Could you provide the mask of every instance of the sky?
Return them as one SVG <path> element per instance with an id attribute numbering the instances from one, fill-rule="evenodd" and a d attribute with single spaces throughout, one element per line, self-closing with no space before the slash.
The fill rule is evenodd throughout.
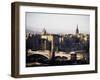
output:
<path id="1" fill-rule="evenodd" d="M 48 33 L 52 33 L 59 34 L 59 33 L 66 34 L 75 34 L 77 26 L 78 24 L 79 32 L 82 33 L 89 34 L 90 18 L 90 16 L 88 15 L 84 15 L 68 14 L 62 14 L 56 13 L 58 14 L 50 13 L 42 13 L 26 12 L 25 19 L 26 23 L 25 21 L 26 25 L 25 23 L 26 29 L 26 31 L 41 32 L 42 32 L 44 28 L 45 28 Z"/>

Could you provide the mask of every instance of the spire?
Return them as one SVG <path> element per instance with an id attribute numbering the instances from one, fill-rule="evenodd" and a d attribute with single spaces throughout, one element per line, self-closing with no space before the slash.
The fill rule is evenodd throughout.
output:
<path id="1" fill-rule="evenodd" d="M 44 27 L 42 32 L 45 36 L 46 33 L 46 29 Z"/>
<path id="2" fill-rule="evenodd" d="M 79 34 L 78 24 L 77 23 L 76 34 Z"/>

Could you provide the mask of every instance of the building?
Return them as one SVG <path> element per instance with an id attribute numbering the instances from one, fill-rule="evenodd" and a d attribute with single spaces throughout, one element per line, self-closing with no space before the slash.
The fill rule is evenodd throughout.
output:
<path id="1" fill-rule="evenodd" d="M 78 24 L 76 30 L 76 35 L 79 34 Z"/>
<path id="2" fill-rule="evenodd" d="M 46 35 L 47 33 L 45 27 L 42 32 L 43 35 Z"/>

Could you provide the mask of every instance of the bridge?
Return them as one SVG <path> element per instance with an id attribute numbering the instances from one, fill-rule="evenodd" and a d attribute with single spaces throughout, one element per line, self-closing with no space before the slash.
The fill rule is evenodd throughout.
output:
<path id="1" fill-rule="evenodd" d="M 49 59 L 51 58 L 51 52 L 47 50 L 43 51 L 39 50 L 41 51 L 36 51 L 28 50 L 28 54 L 29 56 L 35 54 L 43 55 L 44 56 Z"/>
<path id="2" fill-rule="evenodd" d="M 68 52 L 64 52 L 58 51 L 60 52 L 55 52 L 55 57 L 58 56 L 63 57 L 63 56 L 67 58 L 69 60 L 71 60 L 71 54 L 77 54 L 77 59 L 79 60 L 85 57 L 86 57 L 85 51 L 83 50 L 79 50 L 81 51 L 74 51 Z M 52 53 L 50 51 L 46 50 L 43 51 L 39 50 L 41 51 L 36 51 L 28 50 L 28 54 L 29 56 L 35 54 L 43 55 L 44 56 L 49 59 L 52 57 Z"/>

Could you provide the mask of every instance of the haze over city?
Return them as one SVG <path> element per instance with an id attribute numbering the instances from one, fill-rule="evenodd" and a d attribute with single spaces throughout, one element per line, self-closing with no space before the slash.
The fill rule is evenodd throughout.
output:
<path id="1" fill-rule="evenodd" d="M 78 15 L 72 14 L 74 15 L 70 14 L 72 15 L 68 14 L 55 14 L 51 13 L 53 14 L 49 13 L 37 13 L 31 12 L 33 13 L 27 12 L 26 15 L 25 19 L 26 21 L 26 31 L 41 32 L 43 32 L 41 31 L 45 28 L 48 33 L 62 33 L 66 34 L 65 33 L 67 34 L 72 33 L 70 34 L 75 34 L 75 31 L 77 27 L 77 25 L 80 31 L 80 33 L 89 34 L 90 18 L 90 16 L 88 15 Z"/>

